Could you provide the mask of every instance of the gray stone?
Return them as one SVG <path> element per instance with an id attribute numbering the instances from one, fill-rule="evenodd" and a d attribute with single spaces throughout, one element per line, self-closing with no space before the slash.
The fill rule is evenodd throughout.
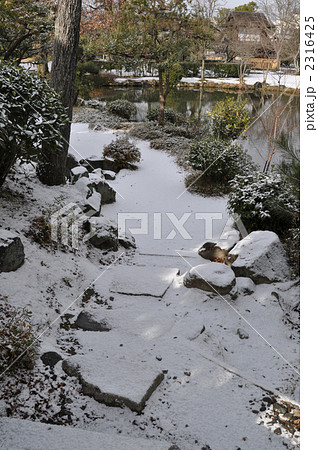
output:
<path id="1" fill-rule="evenodd" d="M 88 177 L 88 171 L 84 166 L 80 165 L 79 166 L 73 167 L 70 171 L 72 182 L 75 183 L 79 178 L 84 177 Z"/>
<path id="2" fill-rule="evenodd" d="M 197 288 L 202 290 L 211 292 L 216 294 L 225 295 L 231 292 L 235 285 L 236 284 L 235 275 L 231 268 L 224 264 L 213 262 L 197 266 L 190 269 L 184 277 L 184 285 L 189 288 Z"/>
<path id="3" fill-rule="evenodd" d="M 234 272 L 237 277 L 249 277 L 257 284 L 284 281 L 290 278 L 290 270 L 287 262 L 285 250 L 279 240 L 278 236 L 274 232 L 268 231 L 254 231 L 239 242 L 231 251 L 228 256 L 228 259 Z"/>
<path id="4" fill-rule="evenodd" d="M 116 251 L 118 250 L 118 235 L 117 228 L 115 223 L 102 217 L 98 218 L 90 219 L 88 222 L 94 234 L 89 240 L 91 244 L 95 247 L 99 249 L 105 250 Z"/>
<path id="5" fill-rule="evenodd" d="M 99 174 L 93 173 L 89 175 L 89 179 L 90 181 L 89 186 L 91 189 L 95 189 L 101 196 L 101 203 L 103 204 L 107 204 L 112 203 L 116 201 L 116 191 L 112 188 L 109 185 Z"/>
<path id="6" fill-rule="evenodd" d="M 12 233 L 6 230 L 0 229 L 0 272 L 8 272 L 17 270 L 24 262 L 24 247 L 21 240 L 19 236 Z"/>
<path id="7" fill-rule="evenodd" d="M 71 169 L 72 169 L 80 164 L 79 163 L 76 158 L 72 154 L 68 154 L 67 156 L 66 165 L 66 174 L 67 178 L 70 178 L 71 176 Z"/>
<path id="8" fill-rule="evenodd" d="M 62 358 L 58 353 L 53 351 L 49 351 L 42 354 L 40 358 L 42 360 L 43 364 L 47 366 L 54 367 Z"/>
<path id="9" fill-rule="evenodd" d="M 93 192 L 89 193 L 84 205 L 84 212 L 90 212 L 91 216 L 99 216 L 100 214 L 102 201 L 101 203 L 101 194 L 93 190 Z"/>
<path id="10" fill-rule="evenodd" d="M 93 352 L 87 355 L 75 355 L 63 361 L 62 366 L 64 370 L 68 375 L 77 377 L 82 385 L 84 394 L 92 397 L 97 401 L 105 404 L 108 406 L 115 406 L 119 407 L 125 405 L 133 411 L 140 412 L 144 409 L 146 402 L 154 391 L 164 379 L 163 373 L 142 363 L 138 364 L 121 359 L 107 358 L 103 355 L 95 354 Z"/>
<path id="11" fill-rule="evenodd" d="M 105 332 L 110 331 L 112 327 L 108 324 L 105 318 L 99 319 L 98 318 L 93 312 L 85 311 L 81 311 L 77 318 L 75 322 L 75 326 L 82 329 L 86 331 L 98 331 Z"/>

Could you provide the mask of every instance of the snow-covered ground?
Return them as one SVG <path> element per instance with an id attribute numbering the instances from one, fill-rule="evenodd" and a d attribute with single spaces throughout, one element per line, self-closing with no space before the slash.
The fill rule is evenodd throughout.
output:
<path id="1" fill-rule="evenodd" d="M 300 89 L 300 77 L 299 75 L 281 72 L 272 72 L 254 71 L 244 77 L 244 81 L 246 85 L 253 85 L 257 82 L 265 82 L 271 86 L 284 86 L 287 88 L 296 89 Z M 239 84 L 239 78 L 212 78 L 206 77 L 205 81 L 207 85 L 209 82 L 219 84 Z M 183 77 L 180 83 L 184 83 L 197 84 L 199 85 L 201 81 L 199 77 Z M 158 77 L 134 77 L 133 80 L 145 81 L 158 80 Z M 126 82 L 129 78 L 122 77 L 114 79 L 118 83 L 122 83 Z"/>
<path id="2" fill-rule="evenodd" d="M 80 199 L 80 194 L 74 186 L 46 187 L 40 184 L 32 171 L 22 172 L 8 182 L 9 193 L 0 199 L 0 226 L 19 232 L 25 246 L 26 262 L 17 272 L 1 273 L 1 293 L 12 305 L 29 307 L 43 332 L 41 351 L 55 350 L 66 359 L 71 344 L 77 353 L 96 358 L 96 376 L 100 376 L 97 361 L 116 360 L 142 367 L 144 363 L 155 370 L 164 371 L 165 378 L 151 396 L 141 415 L 126 408 L 108 407 L 78 393 L 79 387 L 76 378 L 64 376 L 60 361 L 56 367 L 57 382 L 63 380 L 66 392 L 72 392 L 73 397 L 68 407 L 78 419 L 71 423 L 84 430 L 79 433 L 82 443 L 89 443 L 90 448 L 162 449 L 176 443 L 182 449 L 269 449 L 292 448 L 294 444 L 282 428 L 282 435 L 273 432 L 276 426 L 262 424 L 262 416 L 267 407 L 267 399 L 274 396 L 297 403 L 299 399 L 298 374 L 298 331 L 287 320 L 281 304 L 277 300 L 277 294 L 292 301 L 299 293 L 291 282 L 257 286 L 254 293 L 233 300 L 229 297 L 214 296 L 198 289 L 187 289 L 182 282 L 182 276 L 190 267 L 204 262 L 196 251 L 205 240 L 204 220 L 194 216 L 210 213 L 218 214 L 213 221 L 213 237 L 219 237 L 227 221 L 226 198 L 204 198 L 184 191 L 184 173 L 168 154 L 151 149 L 147 142 L 137 141 L 143 158 L 137 171 L 121 171 L 111 185 L 117 192 L 117 203 L 102 206 L 102 215 L 117 220 L 118 213 L 147 214 L 148 233 L 136 234 L 137 251 L 125 253 L 121 250 L 106 255 L 96 250 L 88 250 L 84 243 L 77 252 L 49 252 L 26 238 L 23 233 L 34 216 L 39 215 L 44 207 L 54 204 L 54 198 L 64 195 L 64 204 Z M 35 425 L 31 436 L 27 430 L 33 428 L 27 421 L 20 427 L 18 421 L 0 420 L 0 448 L 70 448 L 73 430 L 59 434 L 58 429 Z M 77 157 L 101 156 L 103 146 L 115 138 L 115 132 L 91 131 L 86 124 L 74 124 L 72 128 L 71 152 Z M 113 292 L 113 278 L 120 271 L 124 288 L 129 292 L 131 281 L 130 266 L 135 266 L 141 275 L 133 280 L 135 287 L 150 291 L 158 287 L 153 280 L 153 275 L 163 273 L 163 268 L 180 270 L 163 297 L 118 294 Z M 111 322 L 112 330 L 106 333 L 61 328 L 59 318 L 50 329 L 46 327 L 71 305 L 67 312 L 75 316 L 84 308 L 91 309 Z M 23 399 L 25 411 L 29 416 L 36 403 L 36 392 L 28 391 Z M 186 213 L 184 227 L 190 237 L 183 235 L 172 223 Z M 81 294 L 93 282 L 95 295 L 83 303 Z M 138 373 L 132 370 L 128 375 L 130 386 L 140 388 Z M 141 221 L 128 220 L 130 228 L 140 228 Z M 155 239 L 160 231 L 159 218 L 161 218 L 161 239 Z M 17 197 L 13 192 L 22 192 L 25 198 Z M 41 372 L 42 364 L 39 360 L 36 368 Z M 54 399 L 48 407 L 55 411 Z M 25 433 L 30 437 L 23 442 Z"/>

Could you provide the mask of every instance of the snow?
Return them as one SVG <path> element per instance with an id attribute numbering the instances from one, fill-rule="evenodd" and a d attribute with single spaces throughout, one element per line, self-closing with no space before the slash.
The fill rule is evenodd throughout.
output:
<path id="1" fill-rule="evenodd" d="M 244 77 L 245 84 L 249 85 L 253 85 L 257 82 L 261 82 L 265 81 L 268 85 L 273 86 L 284 86 L 287 88 L 300 89 L 300 75 L 290 73 L 278 72 L 273 72 L 269 71 L 268 73 L 261 71 L 254 71 Z M 205 77 L 205 84 L 213 83 L 220 84 L 239 84 L 239 78 L 213 78 Z M 139 77 L 127 78 L 115 78 L 114 82 L 120 83 L 124 83 L 129 80 L 144 81 L 150 81 L 154 80 L 158 81 L 158 77 Z M 180 82 L 180 84 L 184 83 L 191 84 L 195 84 L 199 85 L 201 83 L 201 79 L 197 77 L 183 77 Z"/>
<path id="2" fill-rule="evenodd" d="M 121 193 L 116 202 L 102 207 L 102 214 L 108 219 L 116 221 L 119 213 L 148 213 L 148 234 L 135 234 L 137 251 L 104 253 L 81 244 L 78 250 L 49 251 L 30 240 L 24 233 L 29 228 L 31 220 L 47 208 L 54 212 L 59 209 L 62 197 L 65 204 L 82 200 L 82 194 L 72 185 L 53 187 L 42 186 L 31 167 L 19 167 L 13 180 L 8 180 L 6 187 L 11 194 L 0 198 L 0 226 L 20 235 L 25 248 L 26 260 L 18 273 L 0 274 L 1 293 L 12 304 L 30 309 L 42 335 L 41 351 L 56 351 L 65 359 L 69 358 L 71 347 L 77 353 L 76 358 L 87 357 L 94 361 L 89 366 L 94 377 L 93 365 L 102 359 L 138 365 L 138 369 L 129 371 L 130 379 L 137 383 L 138 373 L 146 366 L 157 372 L 165 371 L 165 378 L 148 400 L 142 415 L 138 415 L 129 409 L 108 407 L 80 393 L 81 386 L 75 378 L 67 377 L 65 389 L 71 388 L 73 402 L 68 407 L 78 419 L 75 430 L 69 426 L 59 427 L 14 419 L 1 419 L 1 445 L 5 448 L 69 448 L 69 443 L 78 448 L 167 448 L 174 443 L 184 450 L 198 450 L 207 445 L 215 449 L 277 449 L 292 448 L 288 437 L 278 436 L 265 426 L 258 424 L 263 396 L 274 395 L 297 403 L 299 396 L 299 338 L 297 330 L 286 319 L 284 307 L 271 292 L 278 291 L 287 299 L 290 291 L 297 297 L 297 287 L 281 283 L 257 285 L 251 295 L 241 295 L 234 301 L 183 286 L 181 277 L 176 276 L 175 268 L 183 273 L 203 262 L 196 251 L 206 240 L 205 220 L 196 218 L 194 214 L 222 213 L 222 219 L 213 219 L 213 238 L 219 239 L 227 222 L 226 198 L 204 198 L 185 191 L 184 173 L 167 154 L 150 148 L 148 142 L 136 141 L 143 155 L 137 171 L 121 171 L 110 185 Z M 115 271 L 135 273 L 138 279 L 132 281 L 134 287 L 158 285 L 152 278 L 161 275 L 163 267 L 175 276 L 162 298 L 112 293 L 110 289 Z M 87 124 L 73 124 L 72 129 L 72 153 L 86 157 L 102 155 L 103 146 L 115 138 L 116 131 L 92 131 Z M 60 315 L 66 310 L 75 317 L 87 306 L 112 324 L 112 330 L 106 333 L 60 328 Z M 24 398 L 18 396 L 15 417 L 32 413 L 37 408 L 40 391 L 37 387 Z M 153 233 L 156 214 L 161 213 L 162 239 L 155 239 Z M 53 396 L 59 389 L 57 385 L 52 393 L 45 391 L 50 407 L 58 410 L 60 406 Z M 183 225 L 187 233 L 166 214 L 172 212 L 179 221 L 185 212 L 191 214 Z M 54 370 L 59 382 L 64 374 L 59 361 Z M 128 221 L 128 228 L 140 228 L 140 219 Z M 82 294 L 93 285 L 95 291 L 90 298 L 84 299 Z M 240 339 L 236 332 L 239 328 L 248 333 L 249 339 Z M 13 390 L 7 402 L 12 402 L 15 394 Z M 125 275 L 117 281 L 125 285 Z M 132 384 L 129 390 L 129 395 L 134 395 Z M 44 366 L 39 360 L 37 368 Z"/>
<path id="3" fill-rule="evenodd" d="M 110 291 L 128 295 L 143 295 L 157 297 L 163 297 L 163 296 L 175 278 L 180 269 L 174 268 L 148 267 L 140 267 L 135 266 L 131 267 L 118 267 L 115 269 L 111 270 L 112 281 L 110 287 Z"/>
<path id="4" fill-rule="evenodd" d="M 231 268 L 226 265 L 215 262 L 209 262 L 211 263 L 203 264 L 191 268 L 189 272 L 185 275 L 185 283 L 190 282 L 193 278 L 195 279 L 200 278 L 208 284 L 217 287 L 226 287 L 233 284 L 235 279 L 235 275 Z"/>

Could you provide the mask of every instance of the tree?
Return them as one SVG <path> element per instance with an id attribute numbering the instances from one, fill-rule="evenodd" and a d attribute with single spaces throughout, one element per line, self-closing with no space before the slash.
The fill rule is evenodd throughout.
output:
<path id="1" fill-rule="evenodd" d="M 164 111 L 167 97 L 171 90 L 181 79 L 182 73 L 178 64 L 190 50 L 191 31 L 189 27 L 190 20 L 185 0 L 135 0 L 129 0 L 125 4 L 121 17 L 110 33 L 105 44 L 105 51 L 112 56 L 136 60 L 142 63 L 154 66 L 158 72 L 159 84 L 160 110 L 158 120 L 160 124 L 164 124 Z"/>
<path id="2" fill-rule="evenodd" d="M 217 14 L 215 18 L 215 23 L 217 26 L 221 26 L 224 25 L 231 10 L 228 8 L 218 8 Z"/>
<path id="3" fill-rule="evenodd" d="M 272 43 L 276 56 L 277 61 L 276 68 L 279 69 L 281 57 L 297 59 L 299 55 L 299 0 L 258 0 L 260 8 L 271 21 L 274 25 L 271 35 L 272 39 Z"/>
<path id="4" fill-rule="evenodd" d="M 15 162 L 19 158 L 24 162 L 37 161 L 43 141 L 53 150 L 57 151 L 62 146 L 60 131 L 67 118 L 66 113 L 58 96 L 46 82 L 31 74 L 27 70 L 15 66 L 11 63 L 1 62 L 0 67 L 0 188 L 4 182 L 9 171 Z"/>
<path id="5" fill-rule="evenodd" d="M 62 102 L 67 112 L 69 120 L 62 129 L 62 136 L 64 144 L 62 149 L 54 151 L 47 145 L 43 145 L 41 162 L 38 166 L 38 175 L 40 180 L 44 183 L 50 185 L 65 184 L 66 160 L 69 146 L 70 128 L 72 114 L 78 50 L 82 0 L 59 0 L 55 25 L 55 32 L 50 85 L 60 94 Z"/>
<path id="6" fill-rule="evenodd" d="M 253 1 L 250 2 L 246 4 L 240 5 L 234 8 L 235 11 L 248 12 L 254 12 L 258 9 L 258 5 Z"/>
<path id="7" fill-rule="evenodd" d="M 23 59 L 40 53 L 47 46 L 50 39 L 53 28 L 53 23 L 51 11 L 51 0 L 0 0 L 0 57 L 5 60 L 12 60 L 18 63 Z"/>
<path id="8" fill-rule="evenodd" d="M 193 25 L 197 28 L 196 37 L 197 35 L 196 45 L 198 42 L 199 46 L 202 60 L 201 69 L 201 81 L 203 82 L 204 78 L 206 50 L 211 47 L 214 40 L 215 31 L 217 28 L 213 24 L 213 20 L 216 9 L 217 4 L 217 0 L 195 0 L 192 2 L 192 6 L 194 13 L 194 21 Z"/>

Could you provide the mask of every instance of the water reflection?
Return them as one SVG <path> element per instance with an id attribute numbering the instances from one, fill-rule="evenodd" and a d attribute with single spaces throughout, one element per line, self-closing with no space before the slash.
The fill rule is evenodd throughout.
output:
<path id="1" fill-rule="evenodd" d="M 299 148 L 300 116 L 299 110 L 300 104 L 299 96 L 271 94 L 261 95 L 254 93 L 243 94 L 239 93 L 230 93 L 222 91 L 201 91 L 197 89 L 179 89 L 170 93 L 167 102 L 167 106 L 191 117 L 196 116 L 201 108 L 201 114 L 214 107 L 217 102 L 228 97 L 247 101 L 247 106 L 253 118 L 251 126 L 244 135 L 244 139 L 240 138 L 239 142 L 259 165 L 262 169 L 267 156 L 269 144 L 273 134 L 274 118 L 280 116 L 277 126 L 278 130 L 282 128 L 285 133 L 289 135 L 291 143 L 295 148 Z M 149 108 L 159 105 L 159 99 L 158 88 L 148 88 L 106 87 L 95 92 L 95 97 L 108 101 L 119 99 L 126 99 L 137 104 L 137 121 L 143 121 Z M 278 149 L 273 158 L 273 165 L 277 163 L 282 156 Z"/>

